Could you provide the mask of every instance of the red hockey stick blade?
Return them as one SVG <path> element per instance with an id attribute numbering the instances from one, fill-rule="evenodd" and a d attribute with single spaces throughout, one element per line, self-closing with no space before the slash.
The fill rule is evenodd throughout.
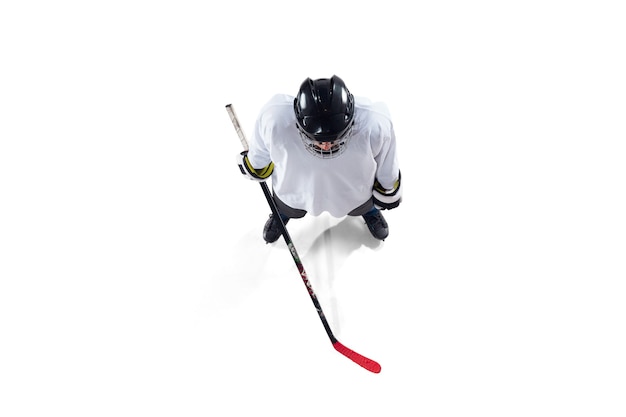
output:
<path id="1" fill-rule="evenodd" d="M 371 372 L 376 373 L 380 373 L 381 367 L 379 363 L 364 356 L 348 348 L 339 342 L 337 341 L 333 343 L 333 347 L 340 353 L 364 368 Z"/>

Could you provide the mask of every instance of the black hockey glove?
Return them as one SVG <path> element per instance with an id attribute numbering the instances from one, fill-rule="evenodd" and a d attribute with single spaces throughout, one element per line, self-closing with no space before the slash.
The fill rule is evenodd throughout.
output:
<path id="1" fill-rule="evenodd" d="M 262 168 L 258 169 L 253 168 L 249 161 L 247 157 L 247 151 L 243 151 L 237 155 L 237 160 L 241 173 L 249 179 L 255 181 L 262 182 L 269 178 L 273 171 L 274 166 L 273 162 Z"/>
<path id="2" fill-rule="evenodd" d="M 393 189 L 388 190 L 382 187 L 382 185 L 376 180 L 374 184 L 373 191 L 373 198 L 375 207 L 384 210 L 389 210 L 398 207 L 402 199 L 402 193 L 401 176 L 399 172 L 398 180 L 395 183 Z"/>

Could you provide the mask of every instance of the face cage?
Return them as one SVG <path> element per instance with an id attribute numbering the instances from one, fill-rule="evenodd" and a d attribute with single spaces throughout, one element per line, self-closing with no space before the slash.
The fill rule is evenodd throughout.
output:
<path id="1" fill-rule="evenodd" d="M 311 139 L 299 128 L 298 129 L 301 139 L 307 151 L 318 158 L 325 159 L 330 159 L 335 158 L 342 154 L 346 149 L 352 133 L 352 125 L 345 133 L 343 136 L 333 142 L 333 146 L 327 150 L 323 150 L 317 145 L 318 141 Z"/>

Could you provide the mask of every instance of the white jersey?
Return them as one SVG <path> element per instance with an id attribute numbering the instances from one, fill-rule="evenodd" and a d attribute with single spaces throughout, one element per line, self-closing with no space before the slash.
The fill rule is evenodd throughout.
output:
<path id="1" fill-rule="evenodd" d="M 272 187 L 277 197 L 290 207 L 304 210 L 315 216 L 325 212 L 339 219 L 370 199 L 376 178 L 385 189 L 392 189 L 399 176 L 399 166 L 396 154 L 396 140 L 390 116 L 386 104 L 374 103 L 365 98 L 355 97 L 354 126 L 344 152 L 332 159 L 324 159 L 317 157 L 306 150 L 297 128 L 292 96 L 280 94 L 275 96 L 263 107 L 255 124 L 249 145 L 248 159 L 253 167 L 261 168 L 273 161 L 274 170 L 271 176 Z"/>

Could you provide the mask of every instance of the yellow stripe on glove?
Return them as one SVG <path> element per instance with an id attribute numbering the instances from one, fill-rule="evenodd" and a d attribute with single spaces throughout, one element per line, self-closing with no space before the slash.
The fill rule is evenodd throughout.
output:
<path id="1" fill-rule="evenodd" d="M 237 155 L 237 160 L 241 173 L 249 179 L 260 182 L 264 181 L 271 176 L 274 168 L 273 162 L 262 168 L 257 169 L 252 166 L 247 156 L 247 151 L 243 151 Z"/>

